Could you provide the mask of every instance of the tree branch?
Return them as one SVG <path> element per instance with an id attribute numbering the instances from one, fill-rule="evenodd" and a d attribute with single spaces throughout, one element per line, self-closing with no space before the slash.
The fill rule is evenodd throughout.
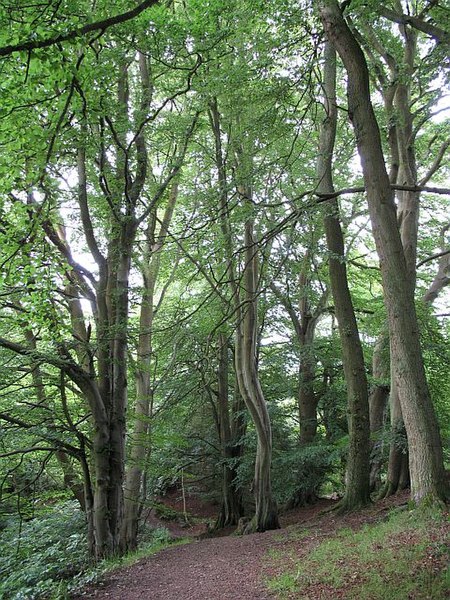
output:
<path id="1" fill-rule="evenodd" d="M 441 188 L 423 185 L 410 186 L 393 184 L 391 188 L 398 191 L 421 192 L 425 192 L 446 195 L 450 195 L 450 188 Z M 342 195 L 356 193 L 363 193 L 366 191 L 364 186 L 361 187 L 345 188 L 329 194 L 325 194 L 316 192 L 308 192 L 313 193 L 318 197 L 319 201 L 325 201 Z M 308 194 L 308 193 L 302 195 L 302 197 Z"/>
<path id="2" fill-rule="evenodd" d="M 450 145 L 450 140 L 445 140 L 442 144 L 439 150 L 436 155 L 436 157 L 431 166 L 425 175 L 418 184 L 422 186 L 425 185 L 438 170 L 439 170 L 443 163 L 443 159 L 447 150 Z"/>
<path id="3" fill-rule="evenodd" d="M 43 40 L 30 40 L 17 44 L 5 46 L 0 48 L 0 56 L 7 56 L 19 51 L 30 51 L 35 49 L 44 48 L 63 42 L 74 39 L 95 31 L 104 31 L 111 27 L 128 21 L 136 17 L 149 8 L 157 4 L 159 0 L 146 0 L 127 12 L 92 23 L 86 25 L 78 29 L 74 29 L 66 33 L 61 33 Z"/>
<path id="4" fill-rule="evenodd" d="M 39 451 L 54 452 L 58 451 L 56 447 L 29 447 L 31 448 L 24 449 L 20 449 L 0 454 L 0 458 L 4 458 L 15 455 L 20 454 L 25 454 L 34 452 Z"/>
<path id="5" fill-rule="evenodd" d="M 403 25 L 408 25 L 428 35 L 433 38 L 439 43 L 450 44 L 450 33 L 440 28 L 428 21 L 426 21 L 422 18 L 411 15 L 407 15 L 399 13 L 384 6 L 379 6 L 378 10 L 379 14 L 391 21 Z"/>
<path id="6" fill-rule="evenodd" d="M 450 250 L 445 250 L 440 252 L 433 255 L 429 256 L 421 261 L 416 265 L 416 268 L 419 268 L 425 264 L 432 261 L 450 254 Z"/>

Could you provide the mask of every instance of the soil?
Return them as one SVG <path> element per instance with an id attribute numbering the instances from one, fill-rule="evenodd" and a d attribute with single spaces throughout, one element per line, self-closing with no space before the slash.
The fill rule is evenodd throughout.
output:
<path id="1" fill-rule="evenodd" d="M 271 574 L 267 569 L 267 552 L 285 548 L 288 538 L 287 526 L 303 524 L 308 527 L 313 527 L 314 534 L 297 541 L 296 556 L 306 553 L 326 537 L 332 535 L 339 527 L 358 528 L 367 523 L 379 520 L 388 509 L 407 502 L 407 494 L 396 496 L 372 506 L 365 510 L 339 517 L 332 509 L 336 502 L 329 499 L 321 499 L 313 506 L 290 511 L 281 517 L 282 529 L 242 536 L 227 535 L 220 537 L 206 538 L 206 524 L 165 523 L 161 523 L 170 529 L 173 537 L 201 536 L 188 544 L 171 547 L 142 560 L 129 567 L 121 568 L 107 575 L 103 582 L 86 591 L 76 599 L 118 600 L 267 600 L 274 597 L 265 589 L 263 579 Z M 212 519 L 217 508 L 202 504 L 198 499 L 191 498 L 189 502 L 189 514 Z M 180 507 L 175 494 L 164 499 L 164 503 L 177 511 Z M 150 513 L 146 520 L 154 526 L 158 524 L 158 519 Z"/>

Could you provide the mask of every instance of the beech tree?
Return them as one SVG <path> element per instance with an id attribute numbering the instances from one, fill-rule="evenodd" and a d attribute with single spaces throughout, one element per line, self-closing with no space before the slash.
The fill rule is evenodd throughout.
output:
<path id="1" fill-rule="evenodd" d="M 195 122 L 195 115 L 187 118 L 179 147 L 175 143 L 159 181 L 148 187 L 149 163 L 146 134 L 146 125 L 156 119 L 169 100 L 163 97 L 159 105 L 152 107 L 153 86 L 147 57 L 132 47 L 120 46 L 110 49 L 97 49 L 110 69 L 96 68 L 96 52 L 91 53 L 90 70 L 79 70 L 72 80 L 68 100 L 78 95 L 74 106 L 75 114 L 69 118 L 66 132 L 70 131 L 77 152 L 64 152 L 65 139 L 55 141 L 64 159 L 48 154 L 45 169 L 51 172 L 76 168 L 77 178 L 76 188 L 69 183 L 76 199 L 82 236 L 95 266 L 90 271 L 75 260 L 71 243 L 65 235 L 61 215 L 57 210 L 58 192 L 52 178 L 45 173 L 37 182 L 29 183 L 36 193 L 28 193 L 26 205 L 35 227 L 41 228 L 44 236 L 43 245 L 54 246 L 64 270 L 61 275 L 66 295 L 66 312 L 45 324 L 60 330 L 55 357 L 40 347 L 30 349 L 13 339 L 2 339 L 3 346 L 24 356 L 32 355 L 40 363 L 50 363 L 63 372 L 82 392 L 92 418 L 92 436 L 91 469 L 86 505 L 92 553 L 98 558 L 119 552 L 123 515 L 123 491 L 125 467 L 125 453 L 130 301 L 130 276 L 137 232 L 149 223 L 151 215 L 179 172 Z M 122 550 L 135 544 L 136 516 L 127 509 L 127 522 L 131 533 L 125 532 Z M 111 81 L 111 73 L 115 73 L 115 97 L 104 95 L 105 76 Z M 91 317 L 83 305 L 85 299 L 91 304 Z M 100 94 L 91 93 L 90 85 L 101 88 Z M 146 350 L 142 345 L 138 349 L 139 362 Z M 145 316 L 142 329 L 152 325 Z M 64 111 L 60 116 L 61 126 L 67 115 Z M 56 293 L 49 280 L 49 294 Z M 174 88 L 175 98 L 181 90 Z M 129 482 L 130 495 L 135 492 Z M 148 389 L 143 402 L 148 402 Z M 189 67 L 197 68 L 194 61 Z"/>
<path id="2" fill-rule="evenodd" d="M 342 354 L 348 398 L 349 451 L 346 475 L 346 491 L 341 507 L 345 510 L 363 506 L 370 501 L 369 484 L 369 416 L 368 389 L 363 352 L 348 282 L 344 251 L 344 240 L 339 219 L 339 207 L 335 197 L 325 209 L 324 226 L 329 254 L 329 269 L 331 286 L 342 347 Z M 336 85 L 336 58 L 334 49 L 329 41 L 325 46 L 324 55 L 323 86 L 325 113 L 321 128 L 320 143 L 318 151 L 317 176 L 318 182 L 317 191 L 321 194 L 333 194 L 332 164 L 337 122 Z"/>
<path id="3" fill-rule="evenodd" d="M 378 124 L 371 104 L 367 64 L 361 49 L 344 20 L 337 2 L 318 2 L 324 27 L 342 59 L 348 74 L 348 91 L 349 113 L 354 124 L 357 144 L 361 159 L 373 232 L 380 263 L 385 301 L 389 324 L 392 363 L 409 442 L 409 449 L 412 496 L 417 503 L 430 499 L 445 499 L 447 494 L 443 468 L 442 447 L 438 426 L 428 390 L 421 352 L 414 301 L 414 291 L 408 271 L 396 218 L 396 211 L 388 175 L 385 166 Z"/>

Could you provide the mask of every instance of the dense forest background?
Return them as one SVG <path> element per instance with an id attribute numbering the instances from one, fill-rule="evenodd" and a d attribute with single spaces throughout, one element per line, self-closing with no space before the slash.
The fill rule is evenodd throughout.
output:
<path id="1" fill-rule="evenodd" d="M 320 494 L 338 494 L 345 513 L 410 486 L 412 502 L 419 506 L 447 501 L 450 424 L 449 233 L 449 8 L 439 1 L 318 2 L 190 0 L 140 3 L 69 0 L 32 3 L 2 1 L 0 11 L 0 508 L 1 544 L 17 548 L 15 558 L 5 552 L 5 568 L 38 552 L 35 545 L 27 550 L 25 527 L 53 535 L 74 553 L 99 559 L 136 549 L 143 515 L 165 491 L 180 485 L 217 503 L 216 529 L 239 524 L 246 533 L 279 527 L 279 510 L 313 503 Z"/>

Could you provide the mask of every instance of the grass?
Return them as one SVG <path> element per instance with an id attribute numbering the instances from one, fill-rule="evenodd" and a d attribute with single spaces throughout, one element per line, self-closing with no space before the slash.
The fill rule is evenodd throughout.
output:
<path id="1" fill-rule="evenodd" d="M 159 552 L 165 549 L 187 544 L 192 542 L 192 539 L 186 537 L 173 541 L 162 541 L 154 543 L 148 546 L 145 546 L 133 552 L 131 552 L 119 558 L 111 558 L 106 560 L 101 563 L 102 567 L 102 573 L 104 574 L 119 568 L 131 566 L 143 559 Z"/>
<path id="2" fill-rule="evenodd" d="M 388 520 L 374 524 L 366 525 L 357 531 L 348 528 L 340 530 L 319 543 L 308 551 L 307 545 L 298 545 L 297 560 L 292 561 L 292 548 L 287 548 L 267 556 L 267 564 L 278 573 L 267 580 L 267 587 L 280 598 L 323 599 L 344 598 L 350 600 L 424 600 L 428 598 L 439 600 L 447 598 L 450 587 L 449 570 L 445 568 L 449 550 L 445 543 L 445 520 L 441 514 L 434 513 L 422 514 L 417 511 L 406 511 L 392 514 Z M 314 529 L 309 532 L 314 536 Z M 300 560 L 299 553 L 304 555 Z"/>

